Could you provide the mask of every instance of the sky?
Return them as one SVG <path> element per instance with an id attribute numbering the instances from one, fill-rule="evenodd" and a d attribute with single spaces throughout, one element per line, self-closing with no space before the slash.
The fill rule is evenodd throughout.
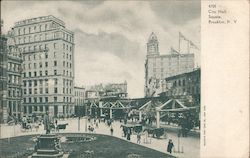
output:
<path id="1" fill-rule="evenodd" d="M 102 83 L 118 83 L 127 81 L 128 85 L 128 96 L 132 98 L 137 97 L 144 97 L 145 72 L 144 67 L 146 56 L 146 43 L 152 31 L 157 35 L 159 42 L 159 48 L 160 54 L 168 54 L 171 46 L 178 49 L 178 36 L 180 31 L 184 35 L 200 48 L 200 1 L 196 0 L 182 1 L 183 0 L 129 1 L 37 1 L 1 1 L 1 18 L 4 22 L 3 31 L 5 33 L 13 27 L 15 22 L 22 20 L 41 16 L 52 15 L 62 20 L 66 23 L 66 28 L 74 32 L 75 36 L 75 84 L 78 86 L 87 86 Z"/>

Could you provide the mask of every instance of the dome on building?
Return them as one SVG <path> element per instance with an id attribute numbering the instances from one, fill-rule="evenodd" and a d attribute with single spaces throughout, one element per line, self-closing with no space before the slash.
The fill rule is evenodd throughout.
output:
<path id="1" fill-rule="evenodd" d="M 157 37 L 154 32 L 152 32 L 149 37 L 149 41 L 148 39 L 149 43 L 151 41 L 158 41 Z"/>

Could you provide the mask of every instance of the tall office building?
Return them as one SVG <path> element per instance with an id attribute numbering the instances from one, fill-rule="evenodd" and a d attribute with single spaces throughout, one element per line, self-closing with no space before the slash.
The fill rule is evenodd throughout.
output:
<path id="1" fill-rule="evenodd" d="M 50 15 L 51 16 L 46 16 L 23 20 L 15 23 L 15 24 L 12 30 L 14 34 L 15 41 L 23 57 L 23 62 L 22 66 L 23 72 L 23 111 L 24 115 L 42 115 L 47 111 L 49 111 L 51 116 L 66 116 L 74 113 L 73 107 L 74 105 L 74 33 L 66 28 L 64 22 L 57 18 Z"/>
<path id="2" fill-rule="evenodd" d="M 21 120 L 22 116 L 22 67 L 22 56 L 20 52 L 20 51 L 15 43 L 15 39 L 12 31 L 9 31 L 8 35 L 7 36 L 7 64 L 8 62 L 7 71 L 7 76 L 8 80 L 7 85 L 7 92 L 8 90 L 7 96 L 8 112 L 8 116 L 13 118 L 13 117 L 19 120 Z"/>
<path id="3" fill-rule="evenodd" d="M 6 123 L 7 121 L 8 114 L 7 109 L 7 39 L 3 34 L 2 36 L 2 31 L 0 34 L 0 123 Z M 3 22 L 1 19 L 1 27 L 3 26 Z"/>
<path id="4" fill-rule="evenodd" d="M 147 47 L 147 55 L 145 63 L 145 96 L 147 97 L 151 97 L 158 96 L 160 93 L 165 91 L 166 87 L 165 78 L 168 77 L 179 74 L 191 71 L 194 69 L 194 54 L 189 52 L 184 54 L 182 52 L 182 54 L 172 48 L 171 49 L 170 53 L 169 53 L 165 55 L 160 55 L 159 50 L 159 43 L 157 37 L 154 33 L 151 33 L 148 40 Z"/>

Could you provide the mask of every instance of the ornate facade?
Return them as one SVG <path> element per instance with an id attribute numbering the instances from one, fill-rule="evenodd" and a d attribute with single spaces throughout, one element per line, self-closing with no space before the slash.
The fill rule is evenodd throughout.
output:
<path id="1" fill-rule="evenodd" d="M 167 54 L 165 55 L 160 55 L 159 50 L 159 43 L 157 37 L 154 33 L 151 33 L 151 34 L 148 40 L 147 47 L 147 55 L 145 63 L 145 96 L 148 97 L 154 97 L 163 92 L 167 89 L 164 88 L 166 87 L 165 78 L 168 77 L 193 70 L 194 68 L 194 54 L 190 53 L 185 54 L 181 54 L 177 51 L 173 49 Z"/>

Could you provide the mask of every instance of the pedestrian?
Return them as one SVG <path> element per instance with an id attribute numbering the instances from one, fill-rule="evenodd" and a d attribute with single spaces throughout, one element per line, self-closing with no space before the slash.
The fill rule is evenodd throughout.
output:
<path id="1" fill-rule="evenodd" d="M 131 136 L 131 129 L 129 127 L 127 130 L 127 140 L 131 141 L 130 140 Z"/>
<path id="2" fill-rule="evenodd" d="M 137 133 L 137 143 L 140 144 L 141 142 L 141 137 L 140 133 Z"/>
<path id="3" fill-rule="evenodd" d="M 96 124 L 96 128 L 98 128 L 98 122 L 96 122 L 95 126 Z"/>
<path id="4" fill-rule="evenodd" d="M 113 131 L 114 131 L 112 126 L 111 126 L 110 130 L 112 137 L 113 135 Z"/>
<path id="5" fill-rule="evenodd" d="M 171 139 L 170 138 L 168 144 L 167 149 L 167 153 L 168 151 L 171 155 L 172 152 L 172 148 L 174 147 L 174 145 Z"/>

